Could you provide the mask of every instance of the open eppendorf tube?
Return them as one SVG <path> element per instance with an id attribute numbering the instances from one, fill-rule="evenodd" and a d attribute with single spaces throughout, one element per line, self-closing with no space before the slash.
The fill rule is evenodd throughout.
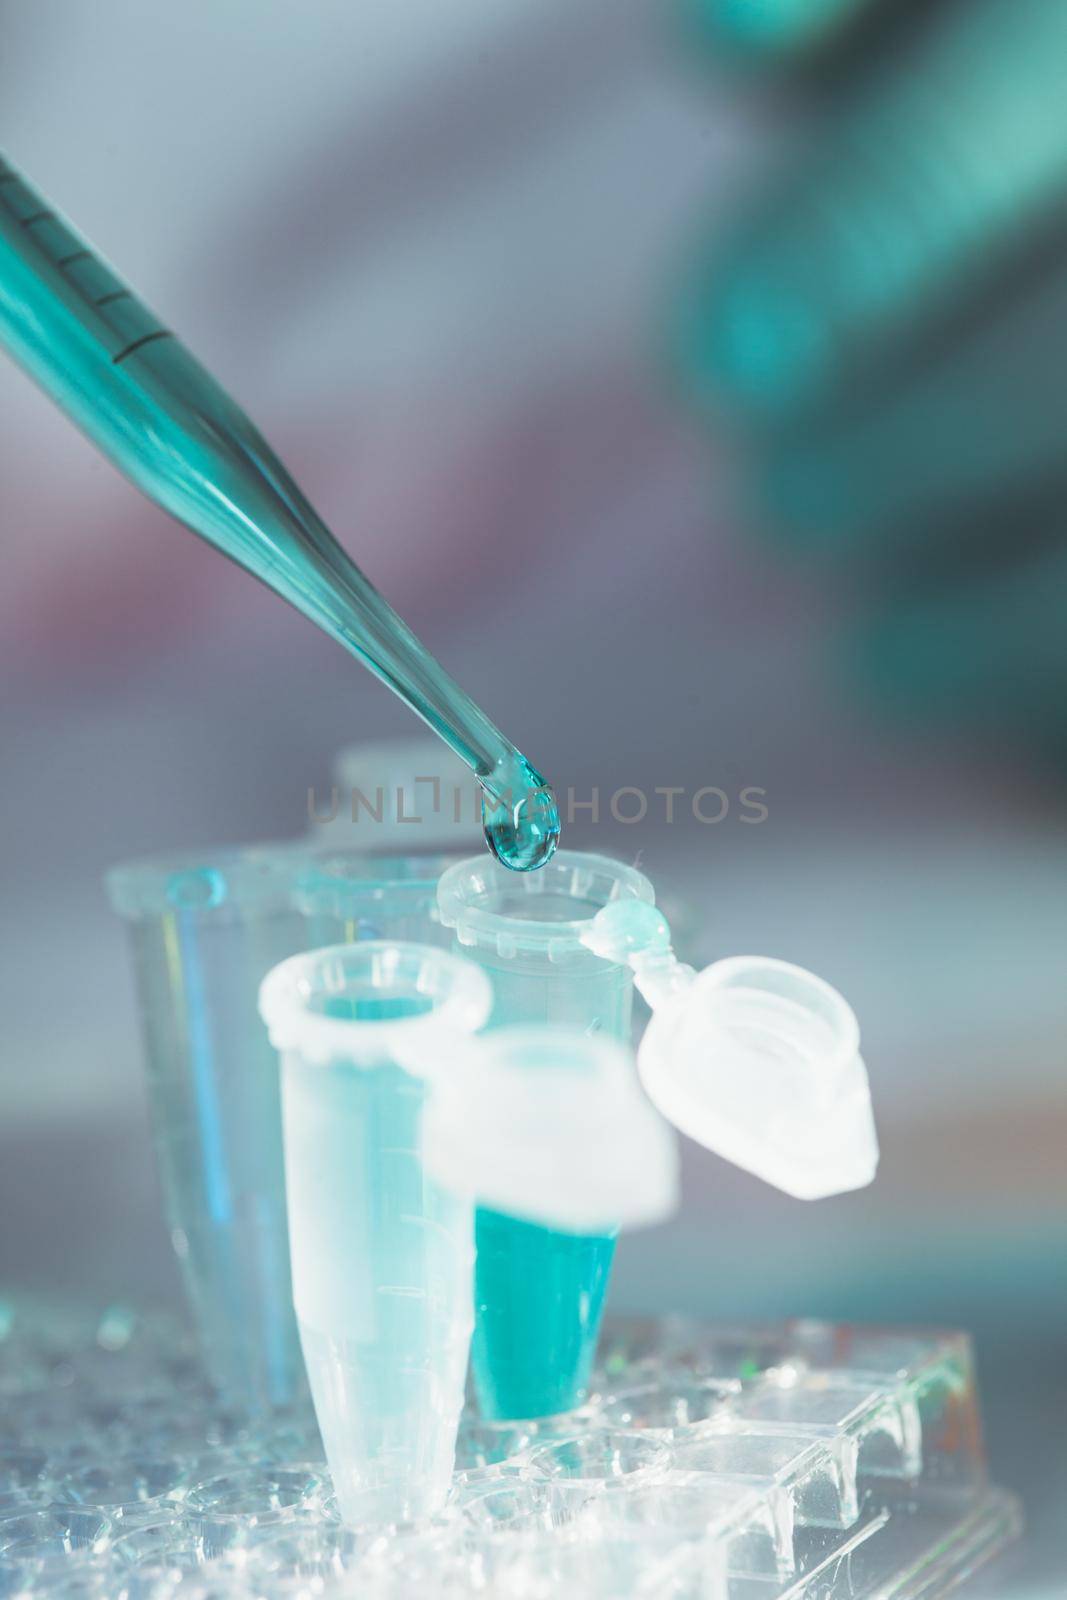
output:
<path id="1" fill-rule="evenodd" d="M 855 1015 L 832 986 L 797 966 L 764 957 L 731 957 L 698 973 L 676 960 L 666 921 L 654 906 L 652 887 L 640 873 L 606 858 L 562 851 L 548 867 L 521 880 L 482 860 L 457 864 L 442 877 L 437 896 L 441 921 L 492 979 L 494 998 L 489 1037 L 479 1043 L 481 1079 L 462 1088 L 469 1109 L 464 1141 L 458 1109 L 432 1108 L 427 1158 L 447 1181 L 467 1181 L 477 1195 L 476 1319 L 471 1361 L 481 1412 L 491 1418 L 531 1417 L 567 1411 L 583 1401 L 589 1377 L 618 1224 L 657 1220 L 672 1208 L 673 1166 L 633 1107 L 633 1077 L 626 1070 L 634 984 L 654 1013 L 638 1050 L 638 1073 L 651 1102 L 671 1124 L 725 1158 L 798 1198 L 813 1199 L 863 1186 L 875 1175 L 878 1147 Z M 586 1092 L 561 1093 L 565 1063 L 575 1072 L 584 1046 Z M 610 1152 L 632 1176 L 632 1214 L 613 1179 Z M 597 1043 L 618 1054 L 614 1070 L 592 1054 Z M 464 1082 L 461 1074 L 440 1080 L 457 1097 Z M 493 1084 L 492 1072 L 510 1073 L 510 1085 Z M 484 1053 L 498 1039 L 497 1058 Z"/>
<path id="2" fill-rule="evenodd" d="M 455 864 L 439 880 L 438 907 L 442 925 L 453 930 L 458 946 L 491 980 L 494 1000 L 488 1030 L 536 1025 L 630 1043 L 633 977 L 628 965 L 596 955 L 582 940 L 599 911 L 613 903 L 652 907 L 653 887 L 639 871 L 605 857 L 562 850 L 539 871 L 519 876 L 482 857 Z M 526 1205 L 516 1217 L 487 1198 L 476 1213 L 477 1254 L 472 1369 L 480 1410 L 489 1419 L 537 1417 L 570 1410 L 581 1403 L 588 1387 L 618 1228 L 605 1217 L 587 1231 L 543 1225 Z M 500 1139 L 521 1138 L 522 1128 L 515 1126 Z M 550 1079 L 546 1079 L 546 1106 L 551 1109 Z M 584 1161 L 594 1158 L 596 1133 Z M 545 1196 L 553 1181 L 546 1167 Z"/>
<path id="3" fill-rule="evenodd" d="M 473 1208 L 470 1199 L 439 1186 L 423 1165 L 423 1110 L 433 1076 L 441 1062 L 485 1023 L 491 1006 L 489 984 L 477 967 L 445 951 L 413 943 L 369 941 L 293 957 L 269 973 L 260 990 L 260 1009 L 281 1060 L 283 1133 L 294 1302 L 304 1358 L 341 1515 L 352 1526 L 403 1521 L 435 1513 L 448 1495 L 472 1328 Z"/>

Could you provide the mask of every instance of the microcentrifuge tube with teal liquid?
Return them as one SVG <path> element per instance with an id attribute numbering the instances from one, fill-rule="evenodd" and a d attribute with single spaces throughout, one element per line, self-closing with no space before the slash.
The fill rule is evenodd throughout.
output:
<path id="1" fill-rule="evenodd" d="M 500 861 L 519 872 L 538 868 L 553 855 L 561 828 L 554 796 L 541 775 L 443 670 L 342 549 L 251 421 L 198 362 L 9 163 L 0 158 L 0 342 L 131 481 L 156 503 L 285 598 L 361 661 L 431 727 L 474 773 L 482 787 L 485 840 Z"/>
<path id="2" fill-rule="evenodd" d="M 535 1023 L 492 1029 L 469 1042 L 435 1078 L 424 1123 L 424 1158 L 429 1171 L 447 1191 L 471 1193 L 479 1202 L 476 1312 L 481 1329 L 474 1347 L 476 1379 L 483 1406 L 544 1416 L 572 1409 L 582 1395 L 607 1286 L 611 1248 L 618 1230 L 663 1221 L 677 1200 L 677 1155 L 673 1132 L 653 1109 L 639 1087 L 631 1045 L 607 1033 Z"/>
<path id="3" fill-rule="evenodd" d="M 454 931 L 457 948 L 481 966 L 494 987 L 490 1029 L 526 1024 L 546 1024 L 581 1033 L 603 1034 L 630 1043 L 633 976 L 626 965 L 599 958 L 582 944 L 582 935 L 602 907 L 620 898 L 652 903 L 653 889 L 642 873 L 605 857 L 562 851 L 541 871 L 518 878 L 481 857 L 457 864 L 443 875 L 437 892 L 441 922 Z M 615 1246 L 614 1229 L 584 1235 L 541 1227 L 486 1207 L 477 1212 L 476 1320 L 472 1351 L 473 1374 L 480 1408 L 488 1418 L 534 1417 L 568 1410 L 580 1403 L 587 1390 Z"/>

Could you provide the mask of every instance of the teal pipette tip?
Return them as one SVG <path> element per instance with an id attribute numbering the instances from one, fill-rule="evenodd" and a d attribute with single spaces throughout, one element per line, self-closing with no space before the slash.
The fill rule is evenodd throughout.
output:
<path id="1" fill-rule="evenodd" d="M 491 780 L 483 779 L 482 821 L 486 841 L 495 858 L 512 871 L 531 871 L 546 865 L 556 851 L 561 831 L 560 817 L 554 793 L 543 777 L 521 756 L 517 782 L 500 781 L 498 774 Z"/>
<path id="2" fill-rule="evenodd" d="M 556 848 L 561 824 L 554 797 L 542 778 L 461 688 L 444 672 L 336 541 L 249 418 L 158 319 L 8 163 L 0 157 L 0 346 L 4 346 L 134 484 L 167 511 L 281 595 L 358 659 L 429 725 L 478 777 L 488 797 L 484 817 L 486 839 L 496 858 L 509 868 L 526 872 L 546 864 Z"/>

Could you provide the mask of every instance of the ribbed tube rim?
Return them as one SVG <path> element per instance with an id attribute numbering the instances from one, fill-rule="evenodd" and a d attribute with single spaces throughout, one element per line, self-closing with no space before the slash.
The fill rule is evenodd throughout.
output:
<path id="1" fill-rule="evenodd" d="M 484 854 L 451 866 L 440 879 L 436 900 L 442 925 L 454 929 L 460 945 L 491 948 L 504 958 L 538 953 L 556 961 L 578 952 L 595 961 L 581 939 L 598 911 L 613 901 L 628 897 L 653 905 L 655 897 L 652 885 L 642 872 L 605 855 L 559 850 L 548 864 L 532 872 L 514 873 Z M 563 895 L 582 907 L 580 914 L 571 919 L 536 917 L 537 897 Z M 499 908 L 501 901 L 522 906 L 523 916 Z"/>
<path id="2" fill-rule="evenodd" d="M 435 947 L 411 942 L 383 940 L 336 945 L 290 957 L 268 972 L 259 989 L 259 1010 L 275 1049 L 316 1063 L 346 1058 L 357 1062 L 402 1056 L 405 1064 L 431 1053 L 436 1040 L 443 1050 L 459 1035 L 472 1035 L 485 1025 L 491 1011 L 492 993 L 488 978 L 473 962 Z M 369 1020 L 331 1016 L 316 1008 L 316 1002 L 329 995 L 341 995 L 358 987 L 369 996 L 428 999 L 430 1008 L 417 1016 Z"/>

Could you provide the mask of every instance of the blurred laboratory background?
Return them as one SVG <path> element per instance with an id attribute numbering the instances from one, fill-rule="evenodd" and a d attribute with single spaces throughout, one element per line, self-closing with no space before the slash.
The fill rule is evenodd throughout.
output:
<path id="1" fill-rule="evenodd" d="M 886 0 L 196 0 L 169 7 L 136 0 L 0 0 L 0 135 L 6 155 L 61 209 L 246 407 L 356 562 L 562 796 L 565 842 L 638 862 L 664 896 L 689 959 L 757 952 L 799 961 L 837 985 L 858 1011 L 884 1154 L 870 1190 L 805 1206 L 688 1147 L 680 1215 L 621 1244 L 612 1307 L 742 1318 L 801 1314 L 969 1327 L 975 1334 L 996 1476 L 1024 1493 L 1034 1529 L 1011 1595 L 1063 1573 L 1054 1508 L 1067 1486 L 1067 1084 L 1067 587 L 1062 420 L 1067 413 L 1067 103 L 1061 90 L 1067 19 L 1061 0 L 975 0 L 922 7 Z M 401 703 L 296 613 L 137 495 L 13 365 L 0 360 L 0 646 L 4 772 L 0 1112 L 0 1285 L 92 1299 L 178 1303 L 178 1285 L 152 1163 L 132 979 L 101 876 L 117 860 L 155 851 L 297 836 L 307 830 L 309 788 L 325 803 L 339 748 L 418 732 Z"/>

